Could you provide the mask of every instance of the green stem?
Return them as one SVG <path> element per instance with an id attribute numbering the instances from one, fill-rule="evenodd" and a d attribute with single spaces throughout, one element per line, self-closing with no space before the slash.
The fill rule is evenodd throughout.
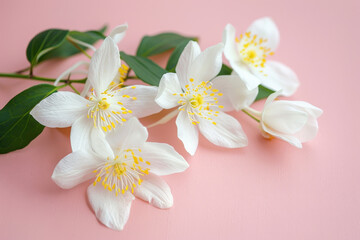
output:
<path id="1" fill-rule="evenodd" d="M 258 119 L 247 111 L 243 109 L 242 111 L 253 119 L 259 123 L 260 123 L 260 120 Z"/>
<path id="2" fill-rule="evenodd" d="M 17 78 L 32 80 L 35 80 L 49 82 L 55 82 L 56 79 L 51 78 L 39 77 L 26 75 L 13 73 L 0 73 L 0 77 Z M 85 77 L 84 79 L 70 80 L 70 84 L 71 83 L 85 83 L 86 79 Z M 69 82 L 69 80 L 61 80 L 60 82 L 66 83 Z"/>
<path id="3" fill-rule="evenodd" d="M 74 42 L 69 38 L 66 39 L 71 43 L 71 44 L 85 55 L 90 59 L 91 59 L 91 56 L 83 49 L 76 43 Z"/>
<path id="4" fill-rule="evenodd" d="M 71 83 L 67 84 L 72 88 L 74 92 L 80 95 L 80 93 Z"/>
<path id="5" fill-rule="evenodd" d="M 27 68 L 22 69 L 15 72 L 15 73 L 20 74 L 30 70 L 31 67 L 27 67 Z"/>

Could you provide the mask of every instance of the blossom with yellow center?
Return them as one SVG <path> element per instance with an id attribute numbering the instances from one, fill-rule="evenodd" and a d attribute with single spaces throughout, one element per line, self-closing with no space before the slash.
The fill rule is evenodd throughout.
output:
<path id="1" fill-rule="evenodd" d="M 136 85 L 124 87 L 121 83 L 117 84 L 113 82 L 118 75 L 121 64 L 119 50 L 115 42 L 111 37 L 107 37 L 91 59 L 88 72 L 88 85 L 94 88 L 84 97 L 72 92 L 61 91 L 51 95 L 43 100 L 31 111 L 31 115 L 39 122 L 45 126 L 50 127 L 67 127 L 72 126 L 71 133 L 71 144 L 73 151 L 86 147 L 92 148 L 101 142 L 104 134 L 123 124 L 128 119 L 133 116 L 140 117 L 144 117 L 161 111 L 161 107 L 156 104 L 154 100 L 157 93 L 157 87 Z"/>
<path id="2" fill-rule="evenodd" d="M 148 135 L 147 131 L 136 118 L 131 118 L 126 122 L 124 127 L 117 128 L 107 134 L 103 145 L 97 145 L 93 152 L 86 149 L 80 149 L 68 155 L 61 160 L 55 168 L 52 178 L 56 184 L 62 188 L 67 189 L 71 188 L 85 181 L 92 179 L 93 181 L 87 191 L 90 204 L 99 220 L 108 227 L 117 230 L 122 230 L 128 219 L 131 207 L 131 203 L 135 196 L 159 208 L 170 208 L 173 204 L 173 197 L 170 189 L 166 182 L 159 176 L 172 174 L 181 172 L 187 169 L 189 165 L 169 144 L 146 142 Z"/>
<path id="3" fill-rule="evenodd" d="M 229 61 L 235 73 L 238 74 L 245 83 L 249 90 L 256 88 L 260 84 L 276 91 L 281 90 L 283 95 L 288 96 L 292 95 L 300 84 L 295 73 L 288 67 L 281 63 L 273 61 L 269 61 L 267 58 L 274 54 L 279 42 L 279 32 L 274 22 L 269 18 L 262 18 L 253 22 L 246 32 L 240 36 L 236 36 L 234 27 L 230 24 L 226 25 L 223 35 L 223 41 L 225 45 L 224 50 L 224 55 Z"/>
<path id="4" fill-rule="evenodd" d="M 237 76 L 222 76 L 216 77 L 220 70 L 222 63 L 222 58 L 223 44 L 221 43 L 209 48 L 202 52 L 199 46 L 196 42 L 190 41 L 180 56 L 176 69 L 176 73 L 168 73 L 163 75 L 159 85 L 159 91 L 155 101 L 162 107 L 169 109 L 169 108 L 178 107 L 178 113 L 176 121 L 178 129 L 178 136 L 183 143 L 187 151 L 193 156 L 198 146 L 198 129 L 208 140 L 217 145 L 230 148 L 242 147 L 247 145 L 247 139 L 238 121 L 222 111 L 234 108 L 228 98 L 233 95 L 232 91 L 237 90 L 235 85 L 230 86 L 229 89 L 225 89 L 228 96 L 222 90 L 222 85 L 227 87 L 229 83 L 241 82 Z"/>

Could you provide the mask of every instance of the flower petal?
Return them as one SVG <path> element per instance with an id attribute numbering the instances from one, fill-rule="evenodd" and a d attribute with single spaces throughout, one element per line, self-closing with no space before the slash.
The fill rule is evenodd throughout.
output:
<path id="1" fill-rule="evenodd" d="M 197 128 L 193 125 L 185 111 L 180 111 L 176 120 L 178 138 L 182 141 L 186 150 L 190 155 L 194 155 L 196 151 L 198 144 L 199 139 L 198 138 L 198 132 Z"/>
<path id="2" fill-rule="evenodd" d="M 117 45 L 111 37 L 107 37 L 104 41 L 100 47 L 94 54 L 91 59 L 88 76 L 88 80 L 94 88 L 96 93 L 99 94 L 106 90 L 109 85 L 116 75 L 119 68 L 121 64 L 119 51 Z"/>
<path id="3" fill-rule="evenodd" d="M 185 89 L 185 85 L 187 85 L 189 81 L 190 78 L 188 74 L 193 63 L 195 59 L 201 52 L 200 48 L 197 42 L 193 41 L 189 41 L 189 42 L 184 49 L 179 58 L 176 68 L 176 73 L 177 75 L 182 89 Z"/>
<path id="4" fill-rule="evenodd" d="M 67 127 L 71 126 L 74 122 L 82 116 L 86 116 L 87 112 L 87 105 L 89 101 L 82 97 L 74 93 L 65 91 L 57 92 L 44 99 L 38 104 L 34 107 L 30 113 L 38 122 L 45 126 L 50 127 Z"/>
<path id="5" fill-rule="evenodd" d="M 109 36 L 113 39 L 115 43 L 119 43 L 125 36 L 127 28 L 128 28 L 128 24 L 126 23 L 121 25 L 120 25 L 114 28 L 111 32 Z"/>
<path id="6" fill-rule="evenodd" d="M 265 77 L 263 73 L 256 72 L 256 75 L 260 78 L 263 85 L 275 91 L 282 90 L 282 96 L 289 96 L 293 95 L 299 86 L 299 81 L 296 75 L 290 68 L 283 64 L 279 62 L 273 61 L 268 61 L 264 70 L 263 71 L 267 74 Z"/>
<path id="7" fill-rule="evenodd" d="M 139 198 L 150 203 L 152 205 L 156 207 L 161 209 L 165 209 L 169 208 L 173 206 L 173 196 L 172 196 L 170 188 L 166 182 L 161 178 L 153 174 L 144 175 L 142 184 L 134 189 L 134 195 Z"/>
<path id="8" fill-rule="evenodd" d="M 106 136 L 104 132 L 96 128 L 93 128 L 90 132 L 90 145 L 92 150 L 98 155 L 103 157 L 104 159 L 108 157 L 112 159 L 113 157 L 114 159 L 114 153 L 111 146 L 107 141 L 105 136 Z"/>
<path id="9" fill-rule="evenodd" d="M 101 161 L 98 157 L 88 152 L 82 151 L 78 151 L 71 153 L 63 158 L 56 166 L 52 175 L 52 179 L 58 186 L 62 188 L 67 189 L 71 188 L 77 185 L 94 177 L 95 175 L 93 172 Z"/>
<path id="10" fill-rule="evenodd" d="M 214 88 L 218 89 L 223 95 L 218 97 L 219 104 L 224 106 L 224 111 L 230 111 L 234 109 L 240 110 L 251 105 L 254 101 L 258 93 L 258 89 L 257 87 L 252 90 L 248 89 L 245 84 L 242 80 L 238 75 L 231 75 L 229 76 L 218 76 L 212 81 Z"/>
<path id="11" fill-rule="evenodd" d="M 258 87 L 259 84 L 261 84 L 261 80 L 254 74 L 251 71 L 248 67 L 240 62 L 236 62 L 236 63 L 231 61 L 230 63 L 233 68 L 234 72 L 241 78 L 248 90 L 253 90 L 253 89 Z"/>
<path id="12" fill-rule="evenodd" d="M 301 130 L 304 126 L 308 120 L 308 116 L 307 112 L 301 109 L 297 108 L 290 104 L 285 101 L 274 101 L 265 108 L 262 114 L 262 120 L 269 128 L 274 129 L 279 132 L 285 134 L 294 134 Z"/>
<path id="13" fill-rule="evenodd" d="M 220 43 L 216 45 L 208 48 L 195 58 L 189 70 L 188 75 L 188 80 L 193 77 L 194 83 L 196 85 L 203 81 L 208 81 L 213 79 L 220 71 L 222 64 L 222 54 L 224 47 L 224 43 Z"/>
<path id="14" fill-rule="evenodd" d="M 94 127 L 93 122 L 89 120 L 86 116 L 83 116 L 75 121 L 73 125 L 72 125 L 70 137 L 72 150 L 73 152 L 81 150 L 91 149 L 91 132 Z"/>
<path id="15" fill-rule="evenodd" d="M 211 121 L 204 119 L 200 119 L 199 129 L 202 134 L 211 142 L 216 145 L 229 148 L 237 148 L 247 146 L 248 142 L 247 138 L 241 127 L 240 123 L 236 119 L 229 115 L 222 112 L 219 112 L 217 117 L 213 119 L 216 123 L 216 125 Z"/>
<path id="16" fill-rule="evenodd" d="M 225 28 L 223 33 L 224 53 L 225 57 L 230 61 L 236 61 L 234 62 L 240 61 L 240 59 L 238 51 L 235 40 L 236 36 L 236 31 L 233 25 L 229 24 L 227 24 Z"/>
<path id="17" fill-rule="evenodd" d="M 143 169 L 150 168 L 150 172 L 160 176 L 172 174 L 182 172 L 187 169 L 189 165 L 181 155 L 175 151 L 173 147 L 169 145 L 164 143 L 160 143 L 146 142 L 141 148 L 140 156 L 142 156 L 144 162 L 141 162 Z"/>
<path id="18" fill-rule="evenodd" d="M 144 117 L 160 112 L 163 109 L 154 101 L 158 91 L 158 87 L 152 86 L 135 85 L 126 87 L 121 90 L 120 94 L 124 95 L 128 95 L 132 98 L 122 98 L 122 102 L 124 106 L 128 109 L 132 111 L 132 115 L 139 118 Z"/>
<path id="19" fill-rule="evenodd" d="M 289 135 L 280 133 L 280 132 L 275 131 L 268 127 L 263 123 L 265 122 L 261 122 L 261 126 L 262 130 L 271 135 L 289 143 L 294 146 L 298 148 L 302 148 L 302 145 L 299 139 L 294 136 Z"/>
<path id="20" fill-rule="evenodd" d="M 247 31 L 257 35 L 260 38 L 266 39 L 267 41 L 268 42 L 264 43 L 267 47 L 271 48 L 272 51 L 275 51 L 279 43 L 280 37 L 279 31 L 276 25 L 272 19 L 268 17 L 264 17 L 256 20 L 251 24 Z"/>
<path id="21" fill-rule="evenodd" d="M 130 119 L 122 126 L 118 126 L 106 135 L 106 137 L 107 141 L 114 150 L 117 149 L 126 149 L 134 147 L 138 147 L 144 144 L 148 137 L 148 132 L 146 128 L 141 124 L 137 118 L 134 117 Z"/>
<path id="22" fill-rule="evenodd" d="M 167 73 L 162 76 L 160 82 L 157 95 L 155 99 L 156 103 L 162 107 L 166 109 L 169 109 L 179 105 L 178 100 L 179 102 L 179 95 L 182 91 L 177 75 L 174 73 Z"/>
<path id="23" fill-rule="evenodd" d="M 97 186 L 90 185 L 87 191 L 89 202 L 95 213 L 98 220 L 106 226 L 112 229 L 122 231 L 125 225 L 128 220 L 130 212 L 132 200 L 134 200 L 134 196 L 130 193 L 128 191 L 123 194 L 115 195 L 115 192 L 111 192 L 103 188 L 101 184 L 95 185 Z"/>

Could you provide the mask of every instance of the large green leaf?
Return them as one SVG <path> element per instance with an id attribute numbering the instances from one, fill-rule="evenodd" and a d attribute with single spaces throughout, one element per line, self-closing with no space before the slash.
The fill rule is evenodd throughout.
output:
<path id="1" fill-rule="evenodd" d="M 61 44 L 61 45 L 45 54 L 39 59 L 39 62 L 41 62 L 48 59 L 57 58 L 65 58 L 80 53 L 80 50 L 78 49 L 72 44 L 67 40 Z M 104 27 L 98 31 L 93 31 L 95 30 L 83 32 L 75 31 L 70 31 L 68 35 L 69 36 L 73 38 L 84 42 L 92 45 L 93 44 L 97 42 L 97 41 L 105 38 L 104 34 L 103 34 L 106 29 L 106 26 Z M 79 45 L 80 49 L 86 50 L 87 48 Z"/>
<path id="2" fill-rule="evenodd" d="M 255 100 L 256 101 L 266 98 L 270 95 L 276 91 L 274 91 L 272 90 L 265 87 L 266 86 L 260 85 L 258 86 L 259 90 L 258 94 Z"/>
<path id="3" fill-rule="evenodd" d="M 20 93 L 10 100 L 2 110 L 0 110 L 0 153 L 2 154 L 23 148 L 26 146 L 41 133 L 44 127 L 40 124 L 28 113 L 43 99 L 56 91 L 56 86 L 45 84 L 41 84 L 32 87 Z"/>
<path id="4" fill-rule="evenodd" d="M 36 35 L 30 42 L 27 48 L 26 52 L 27 58 L 33 68 L 39 61 L 40 57 L 47 53 L 53 49 L 60 46 L 65 40 L 66 36 L 69 34 L 69 30 L 55 29 L 50 29 L 42 32 Z"/>
<path id="5" fill-rule="evenodd" d="M 162 33 L 157 35 L 149 36 L 144 36 L 137 50 L 137 56 L 147 57 L 161 53 L 176 47 L 182 42 L 185 40 L 192 40 L 197 41 L 197 38 L 184 36 L 174 33 Z"/>
<path id="6" fill-rule="evenodd" d="M 191 39 L 186 39 L 184 40 L 178 44 L 169 58 L 168 62 L 167 63 L 166 70 L 170 71 L 171 72 L 175 72 L 175 69 L 178 62 L 180 56 L 186 46 L 190 40 Z"/>
<path id="7" fill-rule="evenodd" d="M 121 52 L 120 55 L 121 57 L 129 66 L 135 73 L 137 77 L 146 83 L 153 86 L 158 86 L 161 78 L 167 71 L 149 59 L 145 58 L 146 57 L 128 55 L 124 52 Z"/>

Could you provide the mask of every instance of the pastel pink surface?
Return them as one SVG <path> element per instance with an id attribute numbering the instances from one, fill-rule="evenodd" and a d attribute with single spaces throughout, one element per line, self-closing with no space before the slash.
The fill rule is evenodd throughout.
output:
<path id="1" fill-rule="evenodd" d="M 184 173 L 166 177 L 175 199 L 174 207 L 169 210 L 159 210 L 140 200 L 134 201 L 128 223 L 122 232 L 116 232 L 105 227 L 97 221 L 87 201 L 86 188 L 91 183 L 85 183 L 70 190 L 62 190 L 49 178 L 57 162 L 71 151 L 68 130 L 47 129 L 26 148 L 0 157 L 0 239 L 60 239 L 261 239 L 360 239 L 360 163 L 358 155 L 360 129 L 358 125 L 360 76 L 358 69 L 360 50 L 358 24 L 360 20 L 360 2 L 355 0 L 341 1 L 286 1 L 276 0 L 197 2 L 186 0 L 174 2 L 157 0 L 151 1 L 58 1 L 35 0 L 29 1 L 1 1 L 0 6 L 0 24 L 2 32 L 0 43 L 0 72 L 12 72 L 27 66 L 25 51 L 28 41 L 37 33 L 48 28 L 69 28 L 79 30 L 98 28 L 107 22 L 111 28 L 126 21 L 130 25 L 126 36 L 119 48 L 129 53 L 134 53 L 142 35 L 174 30 L 183 34 L 199 36 L 202 49 L 220 42 L 224 26 L 231 22 L 239 33 L 245 30 L 254 19 L 265 16 L 273 17 L 280 30 L 282 43 L 272 59 L 287 63 L 298 75 L 302 85 L 291 100 L 305 100 L 323 109 L 325 114 L 319 119 L 320 130 L 316 139 L 308 143 L 300 150 L 278 140 L 269 141 L 262 138 L 255 122 L 241 113 L 232 113 L 241 123 L 249 139 L 249 146 L 242 149 L 229 150 L 216 147 L 201 137 L 199 148 L 194 158 L 187 155 L 176 135 L 175 122 L 150 129 L 150 140 L 172 144 L 188 161 L 191 167 Z M 37 82 L 12 79 L 0 79 L 0 107 L 4 106 L 12 97 Z M 82 56 L 68 61 L 53 61 L 40 65 L 37 70 L 38 74 L 55 77 Z M 261 110 L 263 101 L 254 105 Z M 153 117 L 145 122 L 157 119 Z"/>

